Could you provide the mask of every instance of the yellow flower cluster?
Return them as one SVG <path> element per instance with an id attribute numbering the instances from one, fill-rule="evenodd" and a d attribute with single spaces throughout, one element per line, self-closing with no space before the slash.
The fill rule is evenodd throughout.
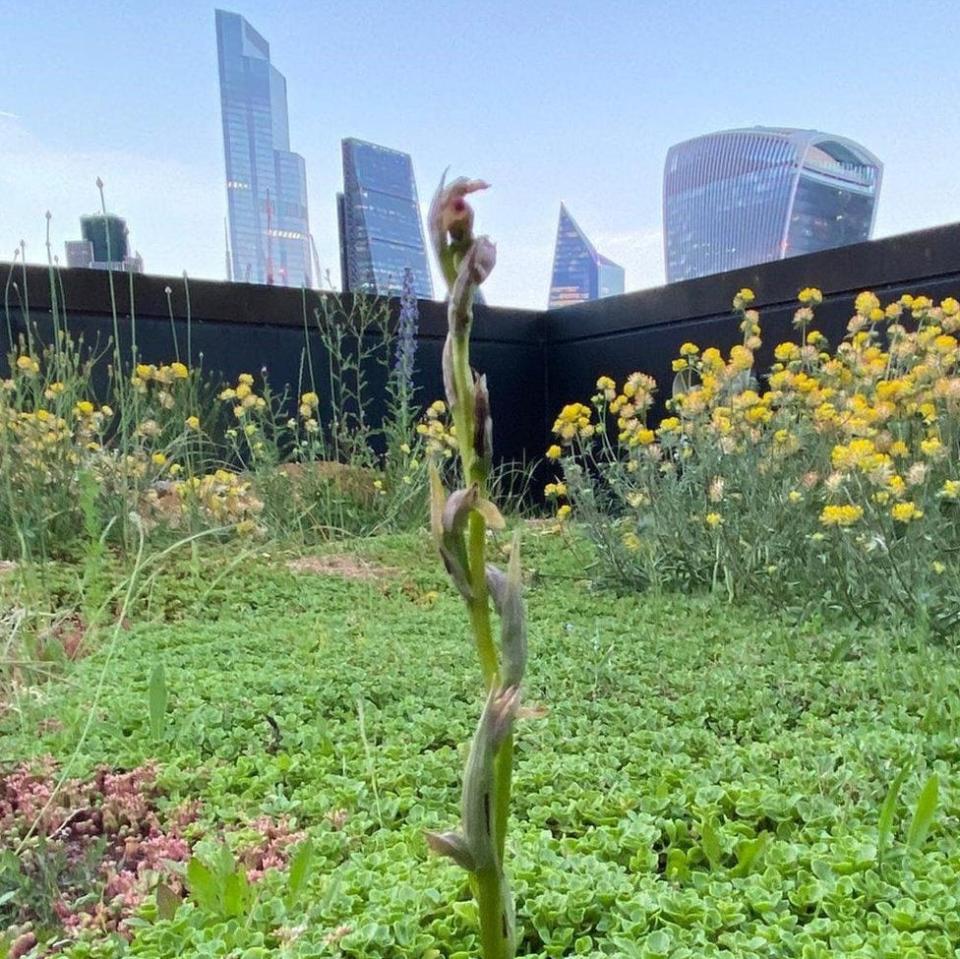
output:
<path id="1" fill-rule="evenodd" d="M 197 510 L 205 520 L 220 525 L 235 526 L 239 533 L 250 533 L 258 530 L 256 519 L 264 507 L 253 491 L 251 482 L 240 475 L 223 469 L 219 469 L 212 473 L 193 477 L 176 483 L 174 488 L 186 510 Z"/>
<path id="2" fill-rule="evenodd" d="M 253 389 L 254 377 L 248 373 L 240 373 L 236 384 L 221 391 L 219 395 L 221 401 L 233 403 L 232 411 L 237 420 L 242 421 L 251 413 L 257 413 L 265 411 L 267 405 L 265 397 L 257 394 Z"/>
<path id="3" fill-rule="evenodd" d="M 560 438 L 562 445 L 568 445 L 578 438 L 584 440 L 591 438 L 595 432 L 595 426 L 591 423 L 592 411 L 590 407 L 580 403 L 574 403 L 564 406 L 553 425 L 553 433 Z"/>
<path id="4" fill-rule="evenodd" d="M 753 507 L 740 492 L 744 474 L 769 481 L 770 501 L 791 505 L 791 515 L 806 518 L 807 536 L 820 541 L 828 534 L 817 529 L 859 526 L 865 533 L 856 541 L 865 552 L 906 533 L 901 525 L 942 521 L 943 511 L 960 502 L 960 301 L 952 297 L 935 304 L 929 297 L 905 295 L 884 306 L 870 290 L 857 294 L 846 334 L 834 349 L 811 323 L 824 295 L 818 288 L 801 289 L 794 324 L 800 335 L 775 347 L 773 364 L 764 382 L 753 366 L 760 342 L 760 323 L 752 290 L 741 289 L 733 300 L 743 338 L 726 356 L 715 348 L 684 341 L 672 366 L 676 375 L 667 415 L 657 424 L 646 423 L 656 386 L 650 377 L 632 373 L 620 391 L 611 376 L 599 377 L 593 403 L 597 419 L 581 403 L 564 406 L 553 427 L 558 440 L 547 452 L 548 459 L 582 455 L 595 459 L 589 476 L 621 477 L 620 499 L 637 502 L 648 516 L 656 515 L 657 488 L 675 476 L 700 485 L 702 505 L 684 510 L 688 520 L 715 530 L 732 522 L 730 513 L 711 510 L 708 504 L 736 498 L 740 513 Z M 617 445 L 605 438 L 605 417 L 615 417 Z M 574 439 L 591 439 L 596 433 L 603 441 L 568 450 Z M 618 472 L 603 466 L 613 458 L 627 468 Z"/>
<path id="5" fill-rule="evenodd" d="M 436 400 L 428 407 L 423 419 L 417 426 L 417 432 L 426 440 L 426 451 L 428 456 L 437 458 L 450 459 L 455 455 L 458 450 L 455 426 L 450 422 L 446 404 L 441 400 Z"/>

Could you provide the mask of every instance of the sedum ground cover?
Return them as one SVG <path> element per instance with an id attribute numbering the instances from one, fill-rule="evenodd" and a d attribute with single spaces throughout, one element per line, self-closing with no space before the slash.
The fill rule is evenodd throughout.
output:
<path id="1" fill-rule="evenodd" d="M 462 871 L 427 852 L 422 832 L 445 827 L 456 815 L 462 759 L 478 711 L 474 659 L 459 600 L 446 585 L 425 534 L 405 534 L 344 545 L 336 559 L 297 558 L 278 549 L 217 546 L 185 550 L 150 577 L 119 631 L 108 628 L 45 681 L 8 687 L 0 714 L 0 918 L 17 955 L 116 956 L 238 956 L 470 957 L 478 953 L 474 907 Z M 796 624 L 747 605 L 729 606 L 712 599 L 599 590 L 588 583 L 593 556 L 572 528 L 560 535 L 532 525 L 523 537 L 532 647 L 525 716 L 519 723 L 510 855 L 523 956 L 705 957 L 954 956 L 960 938 L 957 762 L 960 674 L 953 651 L 904 633 Z M 79 577 L 67 566 L 46 571 L 45 592 L 68 608 Z M 19 608 L 17 579 L 0 579 L 4 609 Z"/>

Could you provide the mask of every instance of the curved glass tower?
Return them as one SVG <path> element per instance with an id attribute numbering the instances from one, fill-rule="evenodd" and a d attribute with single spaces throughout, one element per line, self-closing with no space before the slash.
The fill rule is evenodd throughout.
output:
<path id="1" fill-rule="evenodd" d="M 666 158 L 663 193 L 664 241 L 668 283 L 868 240 L 872 233 L 883 168 L 878 158 L 854 141 L 816 131 L 757 127 L 712 133 L 670 147 Z"/>
<path id="2" fill-rule="evenodd" d="M 215 11 L 231 249 L 232 279 L 237 281 L 311 287 L 306 180 L 304 159 L 290 151 L 285 77 L 271 64 L 269 44 L 241 15 L 219 10 Z"/>
<path id="3" fill-rule="evenodd" d="M 564 205 L 561 203 L 548 304 L 548 309 L 624 293 L 624 271 L 622 267 L 598 253 Z"/>

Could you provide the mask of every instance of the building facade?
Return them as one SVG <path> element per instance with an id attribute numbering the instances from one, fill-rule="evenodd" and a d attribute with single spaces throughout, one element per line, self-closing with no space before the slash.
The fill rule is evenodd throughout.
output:
<path id="1" fill-rule="evenodd" d="M 95 214 L 81 217 L 81 240 L 65 241 L 66 266 L 70 268 L 106 269 L 143 273 L 143 262 L 139 253 L 131 254 L 129 246 L 129 233 L 125 219 L 114 214 Z"/>
<path id="2" fill-rule="evenodd" d="M 417 298 L 433 299 L 433 287 L 426 251 L 423 227 L 411 158 L 408 154 L 364 141 L 351 138 L 342 140 L 343 192 L 337 196 L 341 263 L 341 281 L 344 292 L 363 292 L 386 295 L 398 295 L 402 290 L 405 269 L 411 269 Z"/>
<path id="3" fill-rule="evenodd" d="M 216 24 L 228 211 L 231 278 L 236 281 L 312 287 L 305 165 L 302 156 L 290 151 L 286 85 L 285 77 L 271 64 L 269 44 L 243 17 L 217 9 Z"/>
<path id="4" fill-rule="evenodd" d="M 664 240 L 667 283 L 868 240 L 872 234 L 883 166 L 874 155 L 854 141 L 816 131 L 758 127 L 713 133 L 672 146 L 666 157 L 663 191 Z"/>
<path id="5" fill-rule="evenodd" d="M 622 267 L 597 252 L 565 206 L 561 203 L 553 264 L 548 310 L 571 304 L 624 293 L 624 271 Z"/>

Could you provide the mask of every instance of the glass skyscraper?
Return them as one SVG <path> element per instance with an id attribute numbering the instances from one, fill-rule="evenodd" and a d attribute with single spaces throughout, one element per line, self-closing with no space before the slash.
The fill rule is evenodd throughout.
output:
<path id="1" fill-rule="evenodd" d="M 624 272 L 623 268 L 597 252 L 564 205 L 561 203 L 548 304 L 549 309 L 624 293 Z"/>
<path id="2" fill-rule="evenodd" d="M 305 165 L 302 157 L 290 151 L 285 77 L 270 63 L 269 43 L 239 14 L 216 10 L 216 23 L 231 253 L 232 279 L 238 281 L 312 287 Z"/>
<path id="3" fill-rule="evenodd" d="M 874 155 L 852 140 L 810 130 L 755 127 L 708 134 L 673 146 L 667 153 L 663 192 L 664 241 L 667 282 L 672 282 L 868 240 L 872 232 L 883 167 Z"/>
<path id="4" fill-rule="evenodd" d="M 407 267 L 412 271 L 416 295 L 420 298 L 433 299 L 433 285 L 427 259 L 423 228 L 411 158 L 408 154 L 350 137 L 342 141 L 344 191 L 337 196 L 342 286 L 344 291 L 397 295 L 402 291 L 404 272 Z"/>

